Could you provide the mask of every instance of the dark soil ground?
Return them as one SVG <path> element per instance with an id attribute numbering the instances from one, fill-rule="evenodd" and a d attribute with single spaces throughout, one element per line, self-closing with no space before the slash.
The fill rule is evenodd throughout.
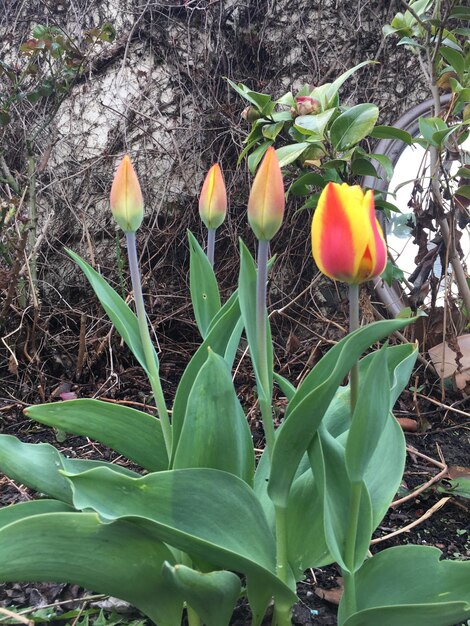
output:
<path id="1" fill-rule="evenodd" d="M 384 539 L 371 546 L 372 553 L 395 544 L 411 543 L 436 546 L 441 549 L 445 558 L 465 560 L 470 559 L 470 501 L 454 496 L 446 499 L 443 507 L 438 506 L 448 496 L 437 490 L 440 483 L 435 483 L 416 496 L 391 509 L 376 533 L 376 539 Z M 401 498 L 412 492 L 442 471 L 442 465 L 465 468 L 470 472 L 470 420 L 464 415 L 436 406 L 434 397 L 415 399 L 410 392 L 400 400 L 397 412 L 398 416 L 418 417 L 426 429 L 423 433 L 407 433 L 407 445 L 418 452 L 409 452 L 402 488 L 396 499 Z M 33 611 L 40 610 L 38 617 L 48 621 L 52 616 L 57 624 L 85 624 L 95 616 L 101 606 L 119 610 L 118 616 L 109 618 L 106 624 L 128 623 L 143 619 L 128 607 L 119 606 L 102 604 L 103 598 L 94 598 L 91 593 L 72 585 L 54 584 L 0 584 L 0 606 L 21 612 L 28 609 L 25 615 L 29 617 Z M 299 602 L 294 611 L 293 623 L 302 626 L 326 626 L 336 624 L 336 607 L 340 594 L 340 572 L 335 566 L 324 569 L 307 571 L 305 581 L 299 584 Z M 15 435 L 24 441 L 33 442 L 45 441 L 55 444 L 68 456 L 109 460 L 113 458 L 113 452 L 82 437 L 69 436 L 63 443 L 58 443 L 52 430 L 23 418 L 22 403 L 12 403 L 3 398 L 0 405 L 3 433 Z M 29 489 L 0 476 L 0 506 L 6 506 L 35 497 Z M 234 614 L 233 625 L 244 626 L 250 623 L 249 611 L 242 603 Z M 461 395 L 453 394 L 444 401 L 447 406 L 453 403 L 465 412 L 465 402 Z M 127 393 L 138 383 L 134 369 L 123 373 L 123 378 L 128 384 Z M 263 444 L 258 422 L 254 418 L 252 425 L 255 444 L 259 448 Z M 387 536 L 417 522 L 410 530 L 387 539 Z M 7 620 L 0 615 L 0 624 Z M 431 515 L 425 520 L 425 514 L 430 511 Z M 435 460 L 434 465 L 426 457 Z M 266 624 L 271 623 L 268 615 Z"/>

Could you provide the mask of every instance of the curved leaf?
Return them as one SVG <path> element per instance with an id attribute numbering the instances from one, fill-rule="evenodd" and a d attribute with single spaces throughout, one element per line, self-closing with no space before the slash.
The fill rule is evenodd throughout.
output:
<path id="1" fill-rule="evenodd" d="M 47 513 L 68 512 L 74 512 L 73 508 L 60 501 L 47 499 L 41 500 L 33 500 L 3 507 L 0 508 L 0 529 L 9 524 L 34 515 L 38 515 Z"/>
<path id="2" fill-rule="evenodd" d="M 348 335 L 332 348 L 317 364 L 299 387 L 289 404 L 284 422 L 278 431 L 273 451 L 273 459 L 268 491 L 271 498 L 277 506 L 286 506 L 290 488 L 300 462 L 313 439 L 320 423 L 330 403 L 333 399 L 342 381 L 362 352 L 368 347 L 391 333 L 413 322 L 415 318 L 382 321 L 370 324 Z"/>
<path id="3" fill-rule="evenodd" d="M 190 285 L 191 299 L 196 320 L 199 331 L 203 339 L 206 337 L 211 322 L 220 309 L 221 305 L 219 291 L 217 281 L 212 267 L 205 253 L 190 230 L 187 231 L 190 250 Z"/>
<path id="4" fill-rule="evenodd" d="M 69 481 L 61 474 L 60 470 L 72 473 L 98 467 L 112 467 L 114 471 L 131 477 L 139 475 L 123 467 L 103 462 L 68 459 L 61 454 L 52 446 L 48 444 L 27 444 L 10 435 L 0 435 L 0 471 L 17 482 L 26 485 L 40 493 L 44 493 L 65 503 L 72 504 L 72 491 Z"/>
<path id="5" fill-rule="evenodd" d="M 253 480 L 254 466 L 253 444 L 249 427 L 236 393 L 228 366 L 224 359 L 209 349 L 207 359 L 197 375 L 190 393 L 183 425 L 176 450 L 173 466 L 176 469 L 202 467 L 223 470 L 241 478 L 250 484 Z"/>
<path id="6" fill-rule="evenodd" d="M 356 575 L 356 588 L 357 612 L 348 618 L 344 606 L 340 605 L 339 616 L 339 624 L 346 626 L 401 626 L 406 623 L 415 626 L 449 626 L 470 619 L 470 562 L 440 560 L 442 552 L 435 547 L 407 545 L 387 549 L 374 556 L 366 562 Z"/>
<path id="7" fill-rule="evenodd" d="M 234 573 L 226 571 L 215 571 L 207 573 L 199 572 L 183 565 L 172 566 L 168 563 L 164 563 L 163 575 L 171 581 L 191 608 L 195 610 L 206 626 L 228 626 L 241 590 L 240 578 Z"/>
<path id="8" fill-rule="evenodd" d="M 102 468 L 69 477 L 74 489 L 74 505 L 80 509 L 92 509 L 98 512 L 101 518 L 108 520 L 126 519 L 144 527 L 150 526 L 162 541 L 216 566 L 244 573 L 254 580 L 259 580 L 275 595 L 291 602 L 295 602 L 295 594 L 275 576 L 275 541 L 258 500 L 252 490 L 240 479 L 225 472 L 209 469 L 186 469 L 155 473 L 138 479 L 128 478 L 117 474 L 110 469 Z"/>
<path id="9" fill-rule="evenodd" d="M 207 351 L 209 347 L 217 354 L 224 355 L 229 345 L 233 348 L 234 331 L 239 327 L 240 311 L 237 292 L 235 292 L 223 306 L 211 323 L 207 337 L 198 349 L 187 366 L 178 385 L 173 406 L 172 419 L 172 441 L 173 445 L 172 458 L 176 451 L 185 416 L 190 392 L 197 375 L 207 358 Z M 229 363 L 229 368 L 233 364 Z"/>
<path id="10" fill-rule="evenodd" d="M 25 414 L 30 418 L 69 433 L 86 436 L 108 446 L 149 471 L 157 471 L 168 469 L 168 458 L 159 419 L 143 412 L 125 406 L 93 399 L 78 399 L 32 406 L 25 409 Z"/>
<path id="11" fill-rule="evenodd" d="M 149 531 L 129 523 L 120 521 L 103 525 L 95 513 L 49 513 L 29 517 L 0 528 L 0 553 L 2 565 L 0 569 L 0 582 L 23 582 L 34 581 L 75 583 L 101 593 L 109 594 L 128 601 L 141 610 L 155 622 L 163 626 L 181 626 L 182 600 L 173 584 L 162 576 L 162 566 L 165 561 L 174 562 L 170 550 Z"/>
<path id="12" fill-rule="evenodd" d="M 137 317 L 127 304 L 111 286 L 107 283 L 105 279 L 78 255 L 69 249 L 66 249 L 67 254 L 76 262 L 84 273 L 100 302 L 119 334 L 130 349 L 145 371 L 148 373 L 145 354 L 139 332 Z M 159 365 L 157 354 L 153 348 L 153 353 L 157 369 Z"/>

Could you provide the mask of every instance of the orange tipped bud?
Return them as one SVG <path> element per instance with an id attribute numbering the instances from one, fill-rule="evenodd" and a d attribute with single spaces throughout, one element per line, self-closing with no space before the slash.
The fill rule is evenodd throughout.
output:
<path id="1" fill-rule="evenodd" d="M 128 155 L 125 155 L 120 164 L 116 172 L 111 189 L 110 200 L 111 209 L 115 220 L 125 233 L 135 232 L 141 224 L 143 219 L 144 213 L 143 199 L 139 182 L 135 171 Z"/>
<path id="2" fill-rule="evenodd" d="M 282 224 L 285 205 L 285 197 L 283 179 L 275 149 L 270 145 L 255 177 L 251 190 L 248 203 L 248 221 L 258 240 L 271 240 Z"/>
<path id="3" fill-rule="evenodd" d="M 219 227 L 223 222 L 225 218 L 227 209 L 227 197 L 225 185 L 222 173 L 219 164 L 214 164 L 208 172 L 204 181 L 199 200 L 199 212 L 202 220 L 208 229 L 214 229 Z"/>
<path id="4" fill-rule="evenodd" d="M 329 182 L 321 193 L 312 223 L 312 251 L 315 262 L 320 271 L 333 279 L 352 284 L 358 284 L 380 275 L 386 266 L 387 256 L 386 244 L 379 224 L 376 218 L 373 192 L 370 190 L 364 193 L 360 186 L 352 186 Z"/>

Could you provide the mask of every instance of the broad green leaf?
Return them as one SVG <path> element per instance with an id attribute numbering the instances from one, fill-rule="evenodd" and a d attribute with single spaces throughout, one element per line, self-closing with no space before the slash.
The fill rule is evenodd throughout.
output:
<path id="1" fill-rule="evenodd" d="M 296 102 L 292 92 L 288 92 L 282 96 L 278 99 L 276 100 L 276 104 L 286 105 L 291 107 L 295 106 Z"/>
<path id="2" fill-rule="evenodd" d="M 376 105 L 363 103 L 353 106 L 335 119 L 330 129 L 330 138 L 335 150 L 341 152 L 357 144 L 368 135 L 374 127 L 378 117 L 379 110 Z"/>
<path id="3" fill-rule="evenodd" d="M 465 124 L 457 124 L 447 128 L 440 131 L 435 132 L 432 136 L 432 140 L 435 144 L 440 145 L 444 143 L 451 135 L 462 128 Z"/>
<path id="4" fill-rule="evenodd" d="M 211 322 L 220 309 L 221 305 L 219 291 L 217 281 L 212 267 L 206 255 L 201 247 L 192 233 L 188 229 L 188 238 L 190 250 L 190 285 L 191 299 L 195 316 L 199 331 L 204 340 Z"/>
<path id="5" fill-rule="evenodd" d="M 310 145 L 309 143 L 305 142 L 298 143 L 284 146 L 276 150 L 276 154 L 279 161 L 279 165 L 281 168 L 293 162 L 302 155 L 302 154 Z"/>
<path id="6" fill-rule="evenodd" d="M 70 250 L 66 249 L 67 253 L 78 265 L 84 273 L 100 302 L 119 334 L 130 349 L 143 368 L 148 373 L 146 359 L 139 332 L 137 317 L 126 303 L 98 272 L 97 272 L 77 254 Z M 158 369 L 158 358 L 154 349 L 153 352 L 155 362 Z"/>
<path id="7" fill-rule="evenodd" d="M 172 418 L 173 457 L 177 447 L 179 438 L 183 424 L 190 392 L 199 371 L 207 359 L 207 351 L 209 347 L 217 354 L 224 355 L 228 346 L 233 340 L 233 334 L 238 325 L 240 317 L 240 312 L 237 292 L 235 292 L 220 310 L 212 322 L 205 340 L 193 356 L 186 368 L 180 380 L 177 390 L 173 407 Z"/>
<path id="8" fill-rule="evenodd" d="M 357 611 L 352 617 L 347 615 L 345 606 L 340 603 L 339 616 L 339 625 L 346 626 L 401 626 L 407 623 L 416 626 L 449 626 L 470 619 L 470 562 L 441 560 L 442 554 L 436 547 L 407 545 L 387 549 L 369 559 L 355 576 Z"/>
<path id="9" fill-rule="evenodd" d="M 362 564 L 367 554 L 373 529 L 372 524 L 372 506 L 366 485 L 362 482 L 354 484 L 350 481 L 346 467 L 345 450 L 339 441 L 330 435 L 324 426 L 320 425 L 316 436 L 308 451 L 309 458 L 318 491 L 322 502 L 324 530 L 326 545 L 331 554 L 342 569 L 351 572 L 358 570 Z M 354 535 L 350 536 L 350 529 L 357 527 Z M 356 512 L 355 497 L 358 501 Z M 357 514 L 357 522 L 354 521 Z"/>
<path id="10" fill-rule="evenodd" d="M 369 159 L 376 160 L 380 164 L 383 169 L 385 173 L 385 176 L 389 181 L 392 177 L 394 168 L 391 160 L 388 156 L 381 154 L 377 154 L 373 153 L 368 155 Z"/>
<path id="11" fill-rule="evenodd" d="M 228 626 L 233 612 L 241 591 L 241 583 L 239 578 L 236 574 L 226 571 L 216 571 L 205 573 L 199 572 L 180 564 L 173 565 L 165 563 L 163 569 L 163 576 L 169 579 L 175 588 L 179 590 L 180 594 L 188 604 L 199 616 L 206 626 Z"/>
<path id="12" fill-rule="evenodd" d="M 333 108 L 314 115 L 308 115 L 298 116 L 295 120 L 295 125 L 300 132 L 309 131 L 304 134 L 312 134 L 319 137 L 319 139 L 323 139 L 325 129 L 333 114 L 337 110 Z"/>
<path id="13" fill-rule="evenodd" d="M 73 508 L 60 501 L 47 499 L 41 500 L 34 500 L 23 502 L 8 506 L 0 507 L 0 529 L 5 526 L 12 523 L 31 516 L 49 513 L 66 512 L 74 512 Z"/>
<path id="14" fill-rule="evenodd" d="M 86 436 L 108 446 L 149 471 L 159 471 L 168 468 L 168 458 L 159 419 L 143 412 L 125 406 L 93 399 L 77 399 L 73 400 L 32 406 L 25 409 L 26 416 L 39 422 L 59 429 L 65 432 Z"/>
<path id="15" fill-rule="evenodd" d="M 362 392 L 358 396 L 352 419 L 347 441 L 345 454 L 347 471 L 351 482 L 362 482 L 371 457 L 376 448 L 384 429 L 390 413 L 390 381 L 387 364 L 387 348 L 385 346 L 375 353 L 361 387 Z"/>
<path id="16" fill-rule="evenodd" d="M 10 524 L 0 529 L 0 551 L 2 566 L 0 570 L 0 582 L 24 582 L 35 581 L 72 583 L 126 600 L 141 610 L 156 623 L 167 626 L 179 626 L 181 622 L 182 600 L 174 586 L 164 578 L 161 571 L 164 561 L 173 562 L 171 551 L 158 540 L 152 531 L 121 521 L 108 524 L 101 523 L 95 513 L 62 513 L 58 512 L 31 516 Z"/>
<path id="17" fill-rule="evenodd" d="M 60 469 L 72 473 L 98 467 L 106 467 L 111 465 L 105 462 L 68 459 L 61 454 L 52 446 L 46 443 L 34 444 L 23 443 L 15 437 L 10 435 L 0 435 L 0 472 L 8 476 L 17 482 L 26 485 L 38 492 L 46 494 L 68 504 L 72 504 L 72 495 L 69 481 L 60 473 Z M 113 470 L 132 477 L 139 475 L 119 465 L 113 465 Z"/>
<path id="18" fill-rule="evenodd" d="M 273 379 L 273 358 L 269 319 L 266 320 L 267 334 L 267 338 L 266 343 L 267 347 L 268 383 L 269 387 L 267 389 L 263 387 L 261 375 L 261 355 L 258 354 L 258 334 L 256 322 L 256 297 L 257 269 L 254 261 L 250 253 L 244 243 L 240 239 L 240 256 L 239 291 L 240 309 L 250 350 L 250 354 L 254 369 L 257 383 L 258 396 L 265 399 L 270 402 L 272 397 Z"/>
<path id="19" fill-rule="evenodd" d="M 439 131 L 447 131 L 448 129 L 447 125 L 441 118 L 435 117 L 431 117 L 427 118 L 421 117 L 418 121 L 419 125 L 419 129 L 425 141 L 435 146 L 437 145 L 432 136 Z"/>
<path id="20" fill-rule="evenodd" d="M 351 164 L 351 172 L 356 175 L 363 176 L 379 177 L 377 170 L 368 158 L 355 158 Z"/>
<path id="21" fill-rule="evenodd" d="M 188 401 L 184 421 L 175 455 L 173 466 L 175 469 L 203 467 L 222 470 L 235 475 L 252 485 L 254 470 L 254 459 L 252 439 L 249 427 L 236 393 L 228 366 L 224 359 L 209 349 L 207 359 L 195 379 Z"/>
<path id="22" fill-rule="evenodd" d="M 413 141 L 413 138 L 411 134 L 404 130 L 390 126 L 381 125 L 377 125 L 370 133 L 371 137 L 379 139 L 399 139 L 408 145 L 412 145 Z"/>
<path id="23" fill-rule="evenodd" d="M 316 568 L 331 564 L 335 560 L 331 555 L 326 542 L 323 515 L 323 503 L 319 492 L 315 485 L 311 468 L 294 480 L 290 494 L 287 508 L 288 548 L 288 556 L 290 565 L 296 580 L 299 581 L 303 579 L 305 570 L 312 568 Z"/>
<path id="24" fill-rule="evenodd" d="M 370 345 L 412 322 L 414 319 L 406 320 L 388 320 L 370 324 L 348 335 L 332 348 L 317 364 L 299 387 L 288 406 L 285 419 L 278 432 L 273 451 L 273 464 L 269 486 L 269 494 L 277 506 L 286 506 L 289 490 L 301 459 L 310 445 L 321 421 L 340 384 L 358 358 Z"/>
<path id="25" fill-rule="evenodd" d="M 463 75 L 465 68 L 465 59 L 463 55 L 458 51 L 452 48 L 441 46 L 442 47 L 438 50 L 443 57 L 452 67 L 458 75 Z"/>
<path id="26" fill-rule="evenodd" d="M 323 188 L 326 184 L 327 180 L 321 175 L 314 172 L 310 172 L 301 176 L 293 183 L 289 189 L 288 193 L 291 193 L 296 196 L 303 196 L 311 194 L 311 186 L 319 187 Z"/>
<path id="27" fill-rule="evenodd" d="M 284 126 L 284 121 L 280 121 L 273 124 L 267 124 L 262 127 L 262 133 L 264 137 L 270 140 L 274 141 L 279 133 L 281 132 Z"/>
<path id="28" fill-rule="evenodd" d="M 196 468 L 154 473 L 138 479 L 124 477 L 106 468 L 89 471 L 79 475 L 69 476 L 74 492 L 74 505 L 80 509 L 94 509 L 102 519 L 111 521 L 119 519 L 132 520 L 136 526 L 151 527 L 160 540 L 206 562 L 218 567 L 243 573 L 262 582 L 271 589 L 271 593 L 291 602 L 295 602 L 295 594 L 275 576 L 275 541 L 260 504 L 251 488 L 243 481 L 233 475 L 217 470 Z"/>

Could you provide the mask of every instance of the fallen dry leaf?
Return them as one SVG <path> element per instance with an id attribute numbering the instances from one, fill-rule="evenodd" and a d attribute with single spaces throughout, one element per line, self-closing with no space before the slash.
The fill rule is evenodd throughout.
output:
<path id="1" fill-rule="evenodd" d="M 343 581 L 341 577 L 335 578 L 339 586 L 338 587 L 326 589 L 321 587 L 316 587 L 314 592 L 317 596 L 326 601 L 332 604 L 339 605 L 344 590 L 343 585 Z"/>
<path id="2" fill-rule="evenodd" d="M 470 380 L 470 334 L 465 334 L 455 338 L 462 356 L 458 360 L 456 351 L 452 349 L 448 343 L 445 344 L 441 343 L 429 349 L 428 352 L 432 362 L 437 372 L 442 379 L 454 377 L 456 387 L 461 390 L 465 389 Z"/>

